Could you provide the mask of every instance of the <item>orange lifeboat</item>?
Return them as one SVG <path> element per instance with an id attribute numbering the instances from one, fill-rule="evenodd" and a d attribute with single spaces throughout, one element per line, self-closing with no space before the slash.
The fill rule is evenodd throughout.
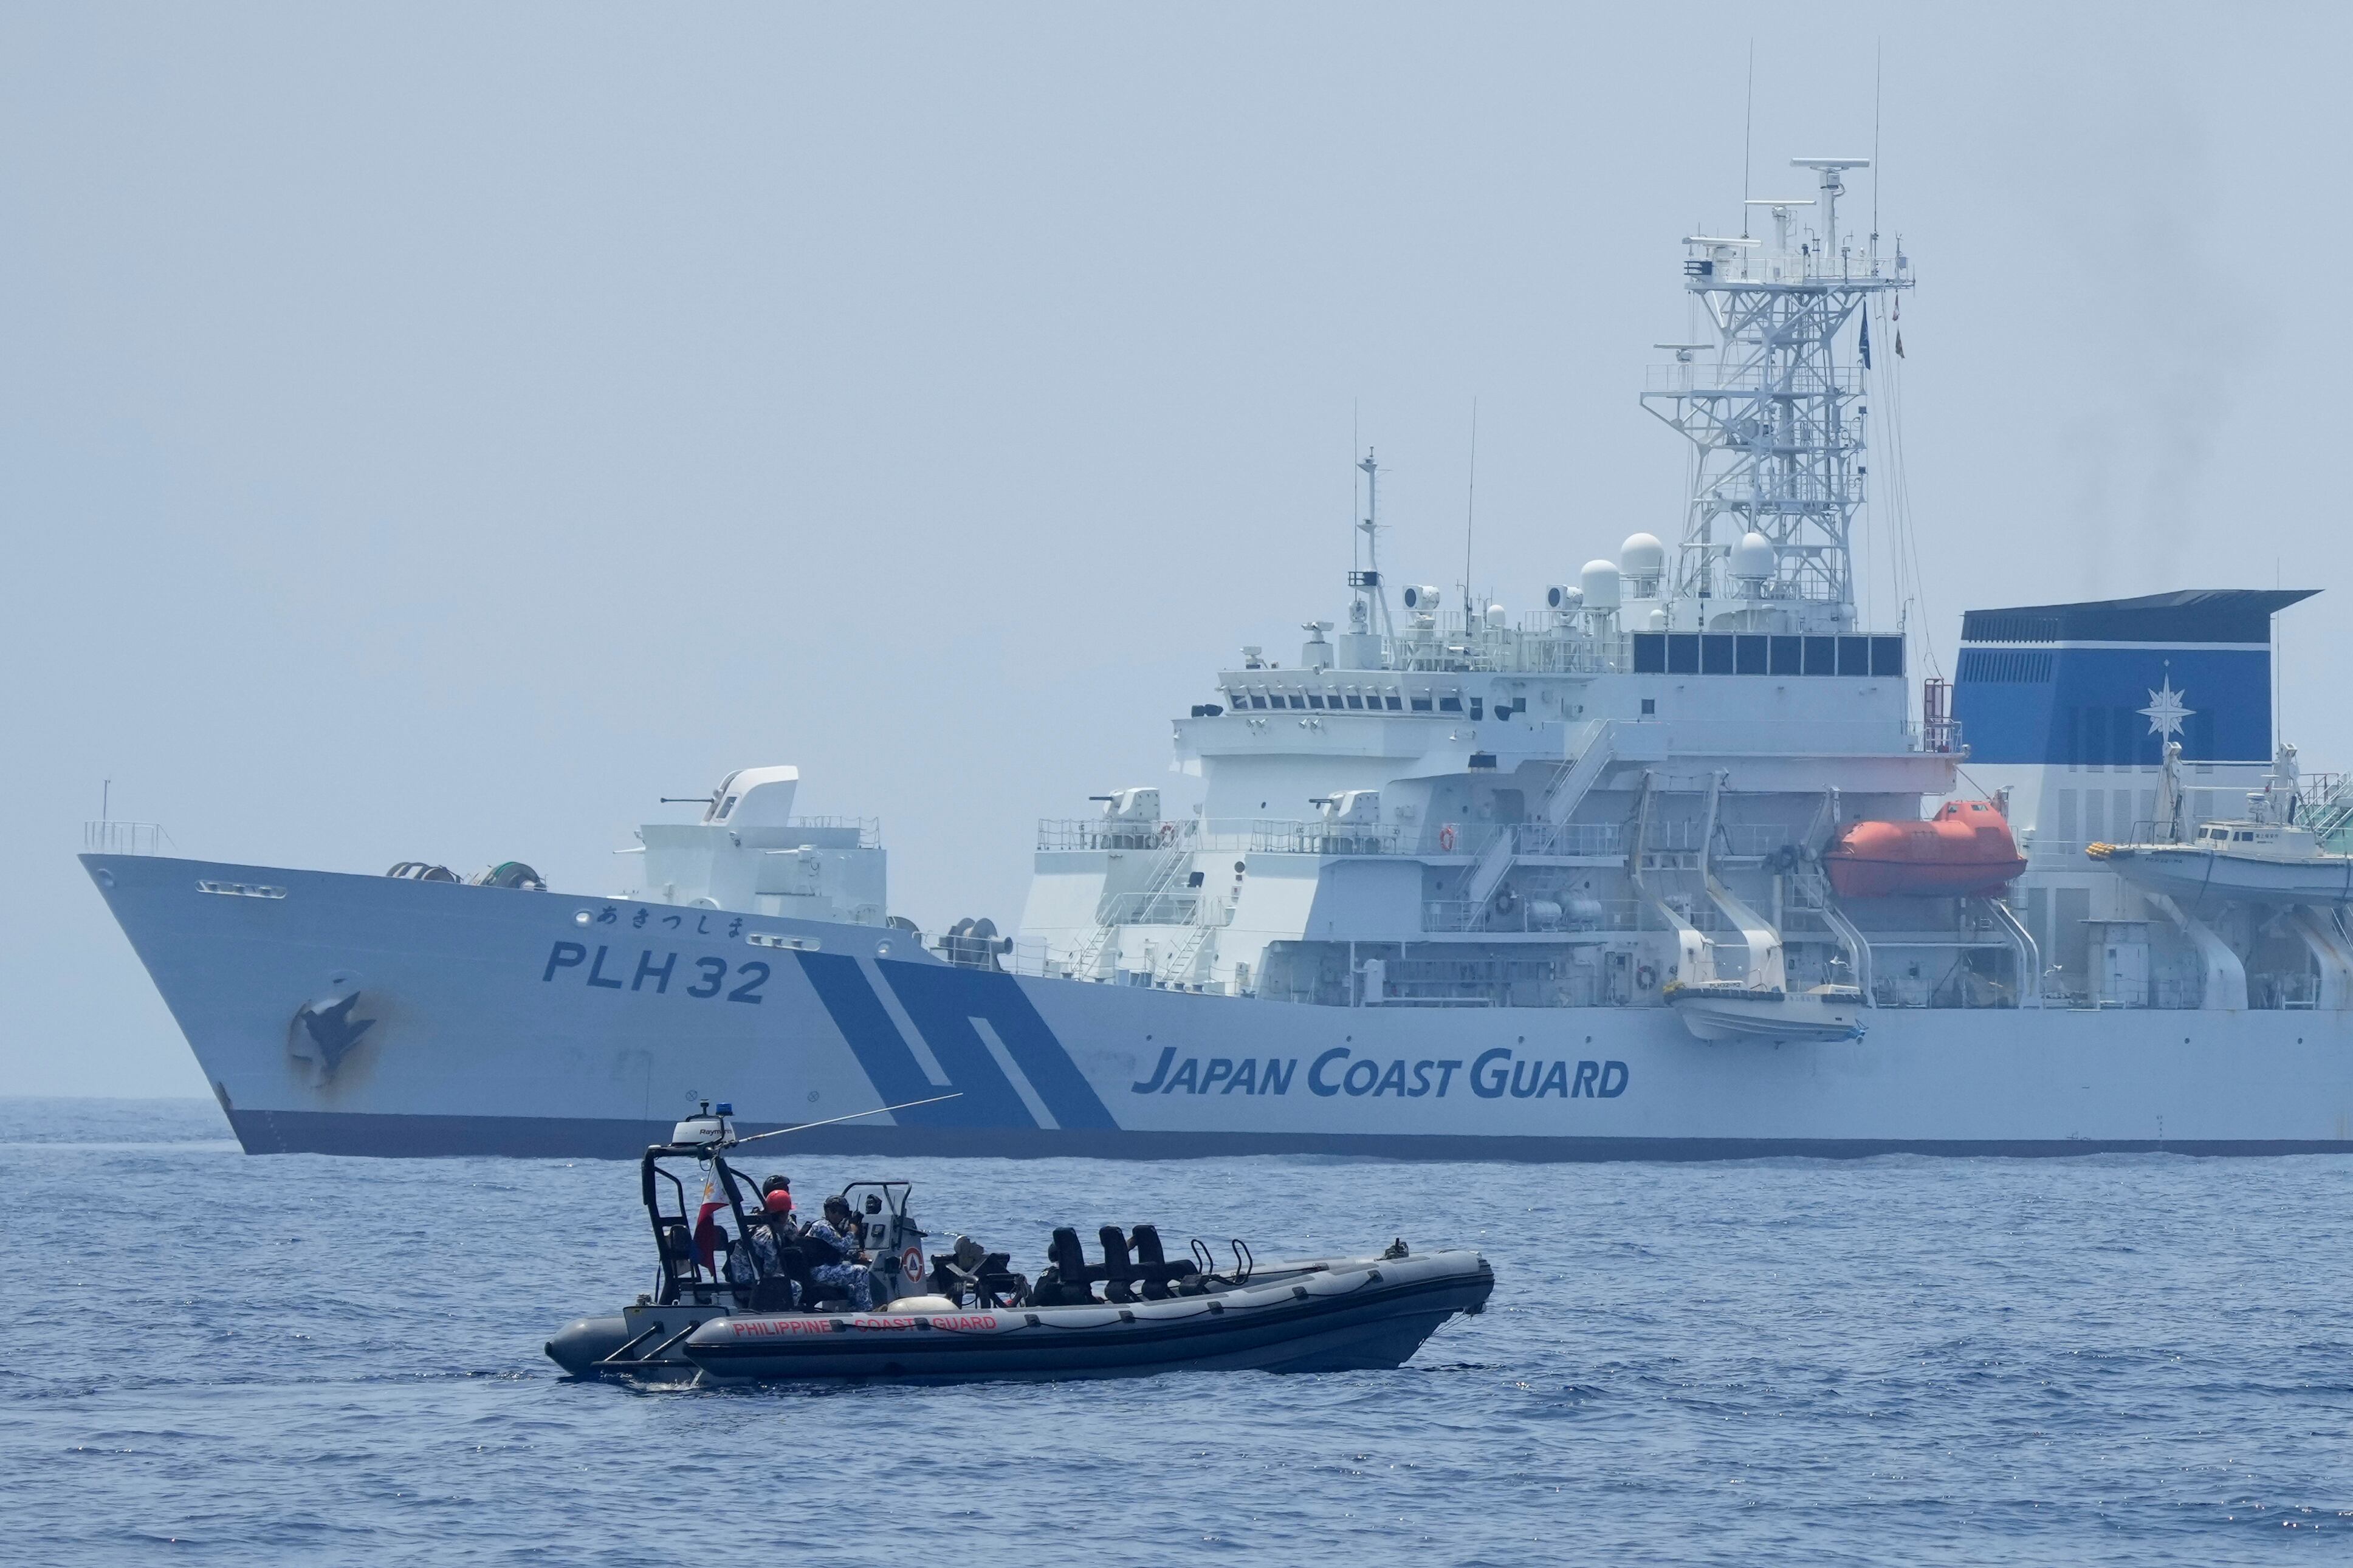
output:
<path id="1" fill-rule="evenodd" d="M 1991 892 L 2020 876 L 2026 868 L 2002 811 L 1992 801 L 1951 801 L 1926 821 L 1865 821 L 1854 823 L 1841 834 L 1823 858 L 1832 886 L 1841 897 L 1854 899 L 1897 897 L 1948 898 Z"/>

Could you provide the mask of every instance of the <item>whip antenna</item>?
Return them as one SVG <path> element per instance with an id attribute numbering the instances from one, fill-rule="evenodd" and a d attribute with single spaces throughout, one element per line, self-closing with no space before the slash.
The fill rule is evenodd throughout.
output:
<path id="1" fill-rule="evenodd" d="M 880 1108 L 776 1130 L 735 1140 L 735 1145 L 838 1123 L 944 1101 L 961 1097 L 961 1091 Z"/>

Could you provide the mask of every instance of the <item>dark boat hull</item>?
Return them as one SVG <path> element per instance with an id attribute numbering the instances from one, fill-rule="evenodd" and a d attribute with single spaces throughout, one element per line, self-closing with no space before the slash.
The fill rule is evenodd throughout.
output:
<path id="1" fill-rule="evenodd" d="M 1393 1368 L 1405 1363 L 1451 1316 L 1481 1311 L 1493 1289 L 1493 1270 L 1476 1252 L 1448 1252 L 1410 1258 L 1370 1260 L 1280 1278 L 1271 1283 L 1206 1296 L 1083 1307 L 987 1309 L 950 1312 L 713 1316 L 691 1331 L 649 1376 L 658 1382 L 695 1375 L 707 1382 L 910 1382 L 1042 1381 L 1144 1376 L 1184 1369 L 1306 1373 Z M 570 1369 L 586 1374 L 637 1375 L 628 1365 L 574 1365 L 591 1343 L 621 1342 L 611 1319 L 576 1323 L 549 1351 Z"/>

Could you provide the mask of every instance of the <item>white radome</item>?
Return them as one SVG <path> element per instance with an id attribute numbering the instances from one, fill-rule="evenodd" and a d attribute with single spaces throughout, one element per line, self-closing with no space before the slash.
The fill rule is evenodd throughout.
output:
<path id="1" fill-rule="evenodd" d="M 1605 559 L 1597 559 L 1587 563 L 1580 571 L 1580 589 L 1585 608 L 1594 610 L 1616 610 L 1621 603 L 1621 573 L 1616 563 Z"/>
<path id="2" fill-rule="evenodd" d="M 1735 581 L 1760 582 L 1769 579 L 1775 574 L 1778 556 L 1772 542 L 1759 532 L 1750 531 L 1730 551 L 1728 573 Z"/>
<path id="3" fill-rule="evenodd" d="M 1620 548 L 1620 565 L 1625 576 L 1636 578 L 1657 578 L 1665 573 L 1666 548 L 1659 538 L 1648 532 L 1638 532 L 1625 539 Z"/>

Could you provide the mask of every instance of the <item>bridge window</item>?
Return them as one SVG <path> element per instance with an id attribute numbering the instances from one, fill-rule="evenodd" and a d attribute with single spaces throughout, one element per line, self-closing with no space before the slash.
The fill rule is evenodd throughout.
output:
<path id="1" fill-rule="evenodd" d="M 1428 712 L 1432 710 L 1432 700 L 1427 692 L 1415 693 L 1411 698 L 1411 708 L 1414 712 Z"/>
<path id="2" fill-rule="evenodd" d="M 1440 699 L 1438 704 L 1439 710 L 1444 712 L 1461 713 L 1463 710 L 1462 700 L 1459 694 L 1447 694 Z"/>
<path id="3" fill-rule="evenodd" d="M 1874 637 L 1870 639 L 1870 672 L 1873 676 L 1901 678 L 1905 672 L 1905 639 L 1901 637 Z"/>
<path id="4" fill-rule="evenodd" d="M 1666 637 L 1662 634 L 1650 633 L 1638 633 L 1633 636 L 1633 668 L 1635 673 L 1662 674 L 1667 672 Z"/>
<path id="5" fill-rule="evenodd" d="M 1359 694 L 1352 692 L 1345 696 L 1345 707 L 1350 710 L 1361 710 L 1364 705 L 1364 700 Z"/>
<path id="6" fill-rule="evenodd" d="M 1727 675 L 1735 673 L 1735 639 L 1731 635 L 1704 635 L 1701 638 L 1701 673 L 1712 675 Z"/>
<path id="7" fill-rule="evenodd" d="M 1858 677 L 1871 675 L 1871 638 L 1852 636 L 1837 637 L 1838 675 Z"/>
<path id="8" fill-rule="evenodd" d="M 1837 639 L 1830 637 L 1808 637 L 1803 638 L 1803 674 L 1809 677 L 1835 675 L 1837 671 Z"/>
<path id="9" fill-rule="evenodd" d="M 1669 634 L 1667 637 L 1667 673 L 1695 674 L 1700 672 L 1700 637 L 1691 634 Z"/>
<path id="10" fill-rule="evenodd" d="M 1324 698 L 1319 693 L 1310 693 L 1306 699 L 1308 708 L 1321 710 L 1325 706 Z"/>
<path id="11" fill-rule="evenodd" d="M 1394 711 L 1401 710 L 1400 698 L 1393 691 L 1386 695 L 1384 700 L 1387 710 Z"/>
<path id="12" fill-rule="evenodd" d="M 1803 638 L 1793 636 L 1776 636 L 1769 638 L 1769 673 L 1775 676 L 1799 676 L 1804 673 L 1802 651 Z"/>
<path id="13" fill-rule="evenodd" d="M 1768 638 L 1759 636 L 1741 636 L 1736 638 L 1736 671 L 1742 676 L 1768 674 Z"/>

